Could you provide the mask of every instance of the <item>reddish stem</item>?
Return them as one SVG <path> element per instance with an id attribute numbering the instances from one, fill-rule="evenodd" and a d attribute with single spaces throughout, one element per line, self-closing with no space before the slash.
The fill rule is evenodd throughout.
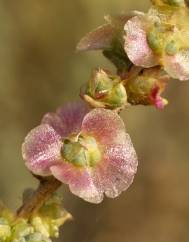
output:
<path id="1" fill-rule="evenodd" d="M 38 188 L 37 189 L 30 198 L 26 200 L 22 206 L 18 209 L 17 213 L 17 217 L 20 218 L 20 217 L 25 218 L 29 218 L 38 211 L 41 207 L 52 195 L 61 185 L 61 182 L 56 179 L 52 177 L 45 179 L 40 179 L 40 183 Z"/>

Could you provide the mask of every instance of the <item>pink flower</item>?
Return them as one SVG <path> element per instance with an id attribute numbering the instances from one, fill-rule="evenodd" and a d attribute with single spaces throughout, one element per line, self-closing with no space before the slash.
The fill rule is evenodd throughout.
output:
<path id="1" fill-rule="evenodd" d="M 124 27 L 125 33 L 124 40 L 125 38 L 124 48 L 131 62 L 137 66 L 145 67 L 146 68 L 153 67 L 157 65 L 161 65 L 170 77 L 181 80 L 181 81 L 189 79 L 189 57 L 188 34 L 188 30 L 187 26 L 183 24 L 187 21 L 188 14 L 188 10 L 183 8 L 183 14 L 177 14 L 173 11 L 168 11 L 167 7 L 164 10 L 158 11 L 158 8 L 151 8 L 148 14 L 141 14 L 132 18 L 128 20 Z"/>
<path id="2" fill-rule="evenodd" d="M 45 115 L 41 124 L 30 132 L 27 136 L 23 144 L 22 150 L 24 159 L 28 168 L 32 173 L 43 176 L 47 176 L 52 175 L 62 182 L 69 185 L 71 192 L 87 201 L 94 203 L 100 203 L 105 195 L 112 198 L 117 197 L 120 193 L 128 188 L 132 182 L 137 169 L 137 157 L 129 135 L 125 131 L 124 123 L 116 112 L 104 109 L 97 108 L 90 111 L 83 103 L 77 103 L 69 104 L 57 110 L 56 113 L 50 113 Z"/>

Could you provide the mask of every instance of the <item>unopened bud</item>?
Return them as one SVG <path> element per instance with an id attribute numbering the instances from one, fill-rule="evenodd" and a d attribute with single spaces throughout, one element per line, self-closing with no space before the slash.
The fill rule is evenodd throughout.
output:
<path id="1" fill-rule="evenodd" d="M 51 240 L 40 233 L 36 232 L 32 234 L 31 234 L 27 236 L 26 235 L 25 241 L 28 242 L 51 242 Z"/>
<path id="2" fill-rule="evenodd" d="M 3 218 L 0 218 L 0 241 L 3 241 L 7 239 L 11 234 L 11 229 L 7 220 Z"/>
<path id="3" fill-rule="evenodd" d="M 160 96 L 163 91 L 164 91 L 166 84 L 167 79 L 167 75 L 164 75 L 159 68 L 151 68 L 151 69 L 143 71 L 140 75 L 133 79 L 129 80 L 126 84 L 126 88 L 128 95 L 128 102 L 134 105 L 140 104 L 145 105 L 153 105 L 157 108 L 159 109 L 163 109 L 164 107 L 168 102 L 168 101 Z"/>
<path id="4" fill-rule="evenodd" d="M 94 72 L 91 79 L 90 79 L 85 88 L 81 94 L 81 95 L 91 106 L 96 107 L 104 107 L 108 108 L 113 109 L 121 108 L 125 106 L 127 102 L 127 96 L 125 88 L 119 76 L 113 76 L 101 69 L 99 69 Z"/>

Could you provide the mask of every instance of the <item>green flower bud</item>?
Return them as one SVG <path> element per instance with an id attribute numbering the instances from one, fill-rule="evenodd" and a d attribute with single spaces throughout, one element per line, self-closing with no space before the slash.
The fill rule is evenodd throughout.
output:
<path id="1" fill-rule="evenodd" d="M 119 76 L 113 76 L 104 71 L 100 69 L 96 71 L 95 71 L 92 77 L 88 83 L 85 89 L 81 94 L 85 100 L 85 101 L 89 102 L 90 105 L 94 107 L 104 107 L 108 108 L 113 109 L 121 108 L 125 106 L 127 102 L 127 96 L 126 91 L 122 82 Z"/>
<path id="2" fill-rule="evenodd" d="M 163 74 L 160 72 L 162 71 L 157 68 L 152 68 L 145 71 L 135 78 L 128 81 L 126 85 L 126 87 L 128 95 L 128 100 L 131 104 L 135 105 L 139 104 L 146 105 L 153 105 L 157 108 L 159 109 L 163 109 L 166 104 L 168 103 L 166 99 L 164 99 L 160 96 L 163 91 L 164 91 L 166 83 L 167 77 L 168 76 Z"/>
<path id="3" fill-rule="evenodd" d="M 0 241 L 5 241 L 9 236 L 10 238 L 11 233 L 11 229 L 7 220 L 6 219 L 1 217 L 0 220 Z"/>
<path id="4" fill-rule="evenodd" d="M 31 234 L 25 237 L 25 241 L 28 242 L 51 242 L 51 240 L 40 233 L 36 232 L 36 233 Z"/>
<path id="5" fill-rule="evenodd" d="M 34 228 L 30 225 L 29 225 L 25 219 L 21 219 L 12 229 L 12 238 L 15 239 L 20 239 L 34 232 Z"/>
<path id="6" fill-rule="evenodd" d="M 11 242 L 26 242 L 25 238 L 20 238 L 19 239 L 15 239 Z"/>
<path id="7" fill-rule="evenodd" d="M 38 232 L 48 238 L 50 237 L 49 228 L 49 224 L 44 221 L 41 217 L 37 216 L 33 218 L 31 222 L 31 223 L 34 228 L 36 232 Z"/>
<path id="8" fill-rule="evenodd" d="M 38 232 L 44 236 L 47 237 L 59 237 L 59 227 L 63 225 L 66 221 L 72 218 L 72 216 L 63 208 L 62 203 L 62 196 L 59 195 L 55 193 L 40 209 L 38 213 L 35 217 L 32 218 L 31 223 L 34 228 L 36 232 Z"/>

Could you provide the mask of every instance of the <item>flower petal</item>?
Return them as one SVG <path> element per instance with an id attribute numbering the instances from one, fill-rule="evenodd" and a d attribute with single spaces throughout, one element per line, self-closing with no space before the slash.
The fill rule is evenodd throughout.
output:
<path id="1" fill-rule="evenodd" d="M 146 67 L 146 68 L 155 66 L 158 64 L 158 60 L 156 56 L 153 52 L 151 48 L 149 46 L 147 40 L 146 27 L 148 24 L 147 18 L 145 16 L 141 15 L 140 16 L 136 16 L 127 21 L 125 25 L 124 29 L 126 33 L 125 38 L 125 45 L 124 47 L 127 54 L 129 58 L 135 65 L 139 66 Z"/>
<path id="2" fill-rule="evenodd" d="M 94 185 L 93 180 L 92 174 L 90 168 L 78 168 L 69 163 L 65 162 L 64 161 L 61 165 L 53 166 L 50 168 L 53 175 L 59 180 L 64 183 L 69 185 L 70 191 L 74 194 L 89 202 L 94 203 L 100 203 L 103 199 L 103 195 L 101 191 L 97 189 L 98 188 Z"/>
<path id="3" fill-rule="evenodd" d="M 41 122 L 43 124 L 47 124 L 49 125 L 62 137 L 67 133 L 66 128 L 67 128 L 65 124 L 63 123 L 61 118 L 55 113 L 49 113 L 45 114 Z"/>
<path id="4" fill-rule="evenodd" d="M 173 56 L 169 55 L 165 55 L 163 59 L 163 63 L 165 71 L 173 78 L 178 79 L 182 81 L 184 81 L 189 79 L 189 49 L 183 49 Z"/>
<path id="5" fill-rule="evenodd" d="M 77 46 L 77 50 L 80 51 L 99 50 L 105 49 L 110 47 L 113 39 L 115 35 L 115 31 L 114 27 L 110 24 L 104 24 L 86 35 L 86 36 L 81 39 Z"/>
<path id="6" fill-rule="evenodd" d="M 106 146 L 109 144 L 123 144 L 124 142 L 125 132 L 125 128 L 124 123 L 120 117 L 116 112 L 109 110 L 101 108 L 96 108 L 98 109 L 94 109 L 87 114 L 84 118 L 81 129 L 82 133 L 87 134 L 85 135 L 90 135 L 96 138 L 100 145 L 101 144 Z"/>
<path id="7" fill-rule="evenodd" d="M 49 167 L 56 164 L 60 162 L 61 158 L 61 154 L 60 152 L 62 144 L 61 138 L 52 127 L 46 124 L 43 124 L 39 126 L 30 131 L 30 132 L 26 137 L 24 142 L 22 146 L 22 152 L 23 158 L 26 162 L 26 165 L 30 171 L 31 171 L 35 174 L 44 176 L 52 174 L 50 173 Z"/>
<path id="8" fill-rule="evenodd" d="M 86 113 L 90 110 L 88 106 L 83 101 L 80 101 L 76 102 L 71 102 L 57 109 L 56 113 L 48 113 L 43 117 L 42 122 L 44 124 L 48 124 L 53 127 L 56 131 L 62 138 L 64 137 L 68 137 L 70 134 L 79 132 L 80 130 L 82 121 Z"/>
<path id="9" fill-rule="evenodd" d="M 61 119 L 65 126 L 65 130 L 64 137 L 66 137 L 71 134 L 73 133 L 77 133 L 80 131 L 82 122 L 84 117 L 90 110 L 89 106 L 83 101 L 79 101 L 75 102 L 69 103 L 58 109 L 57 110 L 57 114 Z"/>
<path id="10" fill-rule="evenodd" d="M 101 187 L 105 193 L 107 197 L 115 198 L 115 197 L 119 196 L 121 192 L 125 191 L 131 184 L 133 182 L 134 176 L 137 170 L 138 161 L 137 156 L 129 135 L 127 134 L 126 133 L 125 140 L 125 145 L 115 145 L 109 146 L 105 153 L 104 161 L 96 168 L 96 172 L 100 181 Z"/>

